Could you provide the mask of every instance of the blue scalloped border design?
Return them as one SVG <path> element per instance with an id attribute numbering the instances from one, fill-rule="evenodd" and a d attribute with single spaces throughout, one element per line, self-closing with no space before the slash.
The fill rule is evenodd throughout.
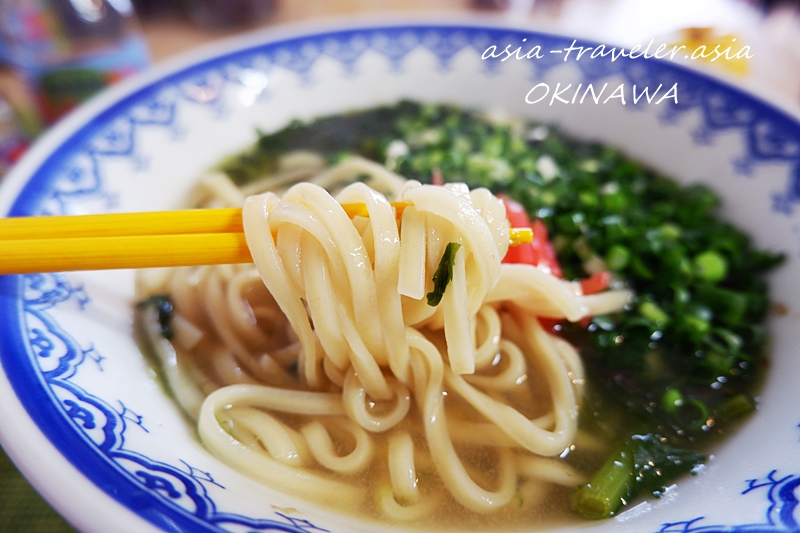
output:
<path id="1" fill-rule="evenodd" d="M 304 533 L 327 530 L 280 512 L 272 518 L 254 518 L 223 512 L 209 496 L 206 487 L 216 483 L 211 473 L 200 471 L 185 463 L 174 465 L 163 464 L 126 448 L 126 431 L 147 431 L 145 420 L 124 404 L 113 405 L 78 386 L 73 379 L 85 364 L 97 365 L 100 372 L 105 359 L 90 346 L 82 346 L 52 318 L 51 309 L 68 302 L 81 308 L 92 303 L 83 288 L 71 286 L 67 278 L 58 274 L 0 277 L 0 337 L 0 359 L 16 393 L 34 421 L 67 459 L 112 497 L 153 524 L 166 530 L 195 531 L 225 531 L 227 526 L 259 531 Z M 80 129 L 47 158 L 19 195 L 9 213 L 14 216 L 70 213 L 73 205 L 101 199 L 110 210 L 116 201 L 103 179 L 103 163 L 109 159 L 129 161 L 135 168 L 147 168 L 147 156 L 138 150 L 137 135 L 144 128 L 162 128 L 180 137 L 180 107 L 187 104 L 206 106 L 223 119 L 225 111 L 221 96 L 227 85 L 240 85 L 237 75 L 245 67 L 264 71 L 276 66 L 291 70 L 307 83 L 314 83 L 310 70 L 322 56 L 337 60 L 349 75 L 357 72 L 359 60 L 367 50 L 383 55 L 398 72 L 410 52 L 423 48 L 436 56 L 440 70 L 448 70 L 454 58 L 467 49 L 480 54 L 491 44 L 520 43 L 524 37 L 528 46 L 541 45 L 544 51 L 570 45 L 571 39 L 523 31 L 475 27 L 422 25 L 349 30 L 299 37 L 260 45 L 208 60 L 175 73 L 120 100 Z M 800 200 L 800 123 L 775 108 L 722 83 L 666 62 L 623 59 L 616 62 L 596 60 L 579 64 L 585 82 L 598 82 L 615 76 L 642 85 L 681 83 L 681 103 L 664 106 L 661 121 L 672 125 L 689 111 L 700 110 L 703 125 L 692 135 L 697 144 L 709 144 L 720 133 L 738 130 L 746 141 L 746 154 L 730 163 L 738 174 L 751 175 L 757 164 L 785 163 L 790 169 L 784 189 L 772 192 L 773 211 L 790 215 Z M 799 531 L 794 515 L 798 500 L 793 492 L 800 483 L 800 476 L 777 477 L 774 471 L 761 480 L 750 480 L 742 495 L 766 488 L 766 523 L 725 527 L 701 525 L 703 518 L 664 524 L 659 533 Z M 560 63 L 560 57 L 546 54 L 546 58 L 531 63 L 531 79 L 539 78 Z M 498 60 L 484 61 L 486 76 L 494 75 L 500 64 Z"/>
<path id="2" fill-rule="evenodd" d="M 195 468 L 185 462 L 177 466 L 153 460 L 126 447 L 125 434 L 133 428 L 147 432 L 144 419 L 121 401 L 115 406 L 83 389 L 73 381 L 83 365 L 95 364 L 101 372 L 104 358 L 91 347 L 83 347 L 51 317 L 49 311 L 68 302 L 82 308 L 92 303 L 83 288 L 71 286 L 67 278 L 57 273 L 0 278 L 0 295 L 20 280 L 24 286 L 19 325 L 23 334 L 22 343 L 27 339 L 27 355 L 34 363 L 13 365 L 16 372 L 25 372 L 27 376 L 13 376 L 27 383 L 25 388 L 16 388 L 20 398 L 37 420 L 48 419 L 46 432 L 66 457 L 94 482 L 114 494 L 119 501 L 149 520 L 166 529 L 178 527 L 180 531 L 223 531 L 226 525 L 244 526 L 251 531 L 276 531 L 299 533 L 326 531 L 305 520 L 277 511 L 274 519 L 254 518 L 219 511 L 205 489 L 207 484 L 217 485 L 211 474 Z M 10 298 L 0 300 L 0 312 L 6 311 L 3 306 L 19 304 Z"/>
<path id="3" fill-rule="evenodd" d="M 705 518 L 701 516 L 690 520 L 663 524 L 657 533 L 797 533 L 800 529 L 796 514 L 798 503 L 798 498 L 796 492 L 800 484 L 800 475 L 778 475 L 777 470 L 772 470 L 764 478 L 746 480 L 747 487 L 740 494 L 745 495 L 758 490 L 764 490 L 768 505 L 766 510 L 764 522 L 731 526 L 717 525 L 707 525 L 703 523 Z"/>

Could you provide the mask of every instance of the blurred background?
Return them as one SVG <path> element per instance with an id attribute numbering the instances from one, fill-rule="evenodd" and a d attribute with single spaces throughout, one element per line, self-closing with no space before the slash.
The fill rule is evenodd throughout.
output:
<path id="1" fill-rule="evenodd" d="M 0 0 L 0 180 L 37 138 L 87 98 L 103 88 L 179 53 L 237 34 L 294 22 L 375 15 L 385 18 L 393 16 L 468 15 L 582 37 L 610 45 L 644 46 L 651 40 L 686 45 L 689 50 L 699 46 L 731 48 L 730 56 L 749 45 L 750 58 L 692 62 L 697 66 L 727 76 L 772 99 L 800 108 L 800 0 Z M 57 533 L 74 531 L 33 491 L 6 457 L 0 452 L 0 532 Z"/>
<path id="2" fill-rule="evenodd" d="M 646 45 L 651 39 L 672 44 L 686 44 L 689 50 L 701 45 L 731 49 L 731 55 L 748 45 L 751 58 L 692 61 L 696 65 L 720 72 L 768 96 L 800 105 L 800 0 L 48 0 L 0 0 L 0 177 L 19 158 L 34 139 L 74 107 L 104 87 L 183 51 L 240 33 L 300 21 L 371 16 L 469 15 L 588 38 L 610 45 Z"/>

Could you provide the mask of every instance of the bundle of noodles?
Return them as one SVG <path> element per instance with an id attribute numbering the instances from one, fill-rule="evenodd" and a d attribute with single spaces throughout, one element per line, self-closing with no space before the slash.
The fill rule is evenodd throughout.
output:
<path id="1" fill-rule="evenodd" d="M 247 198 L 223 176 L 208 177 L 201 188 L 211 204 L 244 202 L 244 228 L 255 265 L 184 268 L 141 277 L 140 290 L 147 294 L 168 293 L 175 305 L 172 345 L 160 340 L 164 367 L 176 398 L 198 422 L 200 438 L 208 450 L 230 465 L 277 489 L 356 510 L 373 490 L 380 513 L 393 519 L 415 519 L 430 513 L 439 500 L 435 490 L 442 487 L 463 507 L 482 514 L 505 506 L 518 497 L 533 505 L 546 482 L 577 486 L 582 478 L 556 457 L 574 442 L 583 380 L 582 364 L 573 346 L 542 328 L 537 317 L 573 320 L 622 308 L 630 294 L 622 290 L 584 297 L 574 283 L 563 281 L 533 266 L 501 264 L 510 240 L 503 202 L 485 189 L 469 190 L 461 184 L 433 186 L 405 180 L 374 164 L 353 158 L 279 194 L 268 192 Z M 434 290 L 433 279 L 449 247 L 452 274 L 436 306 L 425 297 Z M 350 219 L 340 204 L 363 203 L 366 214 Z M 399 218 L 387 197 L 377 189 L 408 205 Z M 332 196 L 325 188 L 352 181 Z"/>

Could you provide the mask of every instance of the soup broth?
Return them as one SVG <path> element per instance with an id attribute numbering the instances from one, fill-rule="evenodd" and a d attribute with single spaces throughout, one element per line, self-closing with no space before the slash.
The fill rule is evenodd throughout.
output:
<path id="1" fill-rule="evenodd" d="M 336 193 L 350 182 L 366 181 L 376 192 L 405 187 L 394 175 L 437 185 L 479 206 L 485 200 L 473 191 L 483 187 L 503 196 L 509 221 L 533 228 L 534 243 L 509 250 L 503 262 L 533 266 L 574 289 L 577 298 L 618 299 L 597 312 L 572 321 L 561 316 L 524 317 L 518 294 L 476 310 L 469 327 L 477 354 L 484 345 L 495 352 L 473 372 L 456 372 L 448 321 L 401 295 L 403 320 L 414 325 L 408 367 L 376 356 L 377 365 L 391 370 L 383 397 L 377 384 L 370 390 L 367 369 L 350 368 L 331 357 L 313 368 L 304 363 L 309 347 L 277 294 L 265 287 L 262 265 L 229 265 L 143 273 L 139 276 L 140 322 L 161 362 L 168 387 L 192 420 L 200 420 L 201 439 L 214 452 L 225 439 L 269 459 L 257 459 L 274 474 L 244 473 L 324 505 L 382 522 L 411 524 L 423 529 L 518 529 L 614 515 L 640 493 L 658 492 L 703 461 L 702 448 L 755 408 L 751 393 L 762 367 L 764 336 L 761 326 L 768 308 L 763 277 L 782 257 L 752 249 L 745 235 L 715 217 L 716 195 L 701 187 L 683 188 L 612 149 L 572 140 L 545 126 L 518 121 L 501 124 L 473 111 L 403 102 L 399 105 L 297 124 L 263 137 L 247 151 L 230 157 L 202 179 L 188 203 L 199 208 L 241 204 L 246 196 L 272 190 L 292 196 L 292 184 L 309 179 Z M 235 398 L 250 397 L 249 386 L 292 391 L 310 390 L 317 413 L 283 410 L 294 398 L 209 407 L 207 398 L 236 383 Z M 344 289 L 331 282 L 328 289 L 304 293 L 301 310 L 322 352 L 335 352 L 350 334 L 333 329 L 315 310 L 326 308 L 314 298 L 338 298 Z M 311 286 L 316 278 L 301 265 L 310 254 L 297 230 L 290 230 L 273 245 L 289 272 L 281 284 Z M 526 432 L 545 434 L 542 443 L 566 433 L 563 420 L 580 419 L 569 443 L 545 453 L 527 450 L 505 417 L 527 420 Z M 449 239 L 463 239 L 445 228 L 429 229 L 425 272 L 443 272 Z M 373 237 L 378 212 L 352 218 L 367 248 L 362 252 L 377 272 L 381 251 Z M 312 496 L 287 480 L 300 469 L 325 486 Z M 487 423 L 489 410 L 470 397 L 489 401 L 502 421 Z M 337 163 L 354 159 L 365 170 L 342 172 Z M 160 336 L 168 338 L 178 358 L 171 364 Z M 626 480 L 612 491 L 606 478 L 621 474 Z M 366 334 L 364 344 L 382 345 L 391 341 Z M 454 480 L 466 479 L 472 493 L 463 495 Z M 331 315 L 348 314 L 351 310 L 328 305 Z M 464 504 L 478 494 L 490 503 Z M 379 308 L 390 295 L 376 293 Z M 424 354 L 441 353 L 440 364 Z M 337 403 L 336 394 L 357 398 Z M 468 278 L 465 291 L 476 289 Z M 553 378 L 556 366 L 564 376 Z"/>

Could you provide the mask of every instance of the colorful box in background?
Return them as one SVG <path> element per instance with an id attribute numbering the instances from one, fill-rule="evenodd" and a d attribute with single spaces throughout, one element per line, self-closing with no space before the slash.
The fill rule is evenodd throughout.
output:
<path id="1" fill-rule="evenodd" d="M 8 0 L 0 12 L 0 33 L 3 39 L 3 52 L 6 60 L 20 72 L 33 95 L 41 118 L 46 124 L 51 124 L 81 102 L 109 84 L 143 69 L 151 63 L 147 44 L 138 26 L 133 7 L 129 0 L 105 0 L 93 2 L 72 2 L 68 0 Z"/>

